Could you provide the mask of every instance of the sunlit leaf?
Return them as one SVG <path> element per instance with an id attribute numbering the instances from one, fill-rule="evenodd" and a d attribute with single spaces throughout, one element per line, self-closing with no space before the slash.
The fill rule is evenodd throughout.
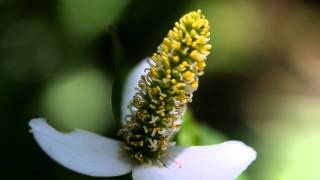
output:
<path id="1" fill-rule="evenodd" d="M 197 123 L 194 119 L 190 110 L 185 113 L 185 114 L 183 118 L 184 120 L 181 128 L 178 135 L 177 140 L 179 144 L 187 146 L 200 145 L 208 145 L 213 144 L 220 143 L 226 140 L 226 139 L 222 134 L 208 126 L 204 124 Z"/>
<path id="2" fill-rule="evenodd" d="M 197 145 L 199 141 L 199 131 L 200 131 L 199 127 L 195 122 L 190 111 L 187 111 L 184 116 L 183 119 L 184 120 L 181 128 L 177 137 L 177 143 L 182 145 L 187 146 Z"/>
<path id="3" fill-rule="evenodd" d="M 49 122 L 52 123 L 62 129 L 69 130 L 76 128 L 83 129 L 96 132 L 100 132 L 113 126 L 114 122 L 111 115 L 111 82 L 103 73 L 93 68 L 74 70 L 62 74 L 50 83 L 46 89 L 43 96 L 43 106 L 44 112 L 43 116 L 48 118 Z"/>

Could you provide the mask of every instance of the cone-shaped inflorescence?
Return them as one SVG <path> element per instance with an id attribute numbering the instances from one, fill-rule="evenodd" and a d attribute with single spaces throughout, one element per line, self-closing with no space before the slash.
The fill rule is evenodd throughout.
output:
<path id="1" fill-rule="evenodd" d="M 172 137 L 179 128 L 182 122 L 182 116 L 186 108 L 187 103 L 192 101 L 192 93 L 198 88 L 199 78 L 203 73 L 206 63 L 206 57 L 209 53 L 211 46 L 208 42 L 210 33 L 209 30 L 209 23 L 200 10 L 190 12 L 182 17 L 169 32 L 152 57 L 149 62 L 150 66 L 147 70 L 147 74 L 141 77 L 137 87 L 137 91 L 132 100 L 129 106 L 131 113 L 126 116 L 126 124 L 118 133 L 120 137 L 124 140 L 124 150 L 128 152 L 134 160 L 140 163 L 146 163 L 161 162 L 161 158 L 167 151 L 168 147 L 172 142 Z"/>

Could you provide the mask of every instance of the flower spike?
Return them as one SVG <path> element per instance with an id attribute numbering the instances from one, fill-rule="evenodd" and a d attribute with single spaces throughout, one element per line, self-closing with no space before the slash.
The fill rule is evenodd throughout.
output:
<path id="1" fill-rule="evenodd" d="M 138 84 L 137 90 L 129 106 L 131 113 L 126 116 L 126 121 L 125 126 L 117 132 L 124 142 L 123 149 L 129 153 L 133 159 L 140 163 L 145 163 L 150 164 L 154 162 L 162 163 L 160 158 L 167 153 L 168 148 L 174 135 L 178 130 L 182 122 L 182 116 L 186 108 L 187 103 L 192 101 L 192 94 L 198 88 L 199 76 L 203 75 L 204 69 L 206 65 L 205 61 L 211 47 L 208 43 L 210 34 L 209 29 L 209 23 L 200 10 L 193 11 L 183 16 L 168 33 L 159 46 L 157 51 L 149 61 L 150 67 L 146 69 L 148 74 L 142 76 Z"/>

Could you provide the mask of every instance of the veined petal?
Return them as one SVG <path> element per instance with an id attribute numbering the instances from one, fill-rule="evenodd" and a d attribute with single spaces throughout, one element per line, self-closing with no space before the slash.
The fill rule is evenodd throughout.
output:
<path id="1" fill-rule="evenodd" d="M 170 151 L 170 156 L 164 161 L 166 166 L 164 167 L 154 166 L 150 167 L 143 165 L 135 167 L 133 171 L 133 180 L 150 180 L 148 179 L 156 180 L 206 180 L 234 180 L 247 168 L 256 157 L 256 153 L 253 149 L 238 141 L 229 141 L 221 144 L 208 146 L 195 146 L 186 148 L 178 147 L 173 147 Z"/>
<path id="2" fill-rule="evenodd" d="M 132 99 L 136 92 L 135 88 L 138 86 L 138 83 L 142 75 L 146 75 L 145 69 L 149 67 L 149 65 L 147 62 L 147 60 L 151 57 L 146 57 L 148 58 L 145 58 L 137 65 L 133 68 L 126 79 L 123 91 L 121 107 L 121 111 L 122 123 L 125 124 L 125 116 L 129 114 L 129 111 L 128 106 L 131 99 Z"/>
<path id="3" fill-rule="evenodd" d="M 37 142 L 46 153 L 53 159 L 65 167 L 82 174 L 93 176 L 104 177 L 117 176 L 129 173 L 132 170 L 133 166 L 131 162 L 120 154 L 120 148 L 121 142 L 95 134 L 80 130 L 77 130 L 70 133 L 62 133 L 57 131 L 53 128 L 42 118 L 33 119 L 28 123 Z"/>

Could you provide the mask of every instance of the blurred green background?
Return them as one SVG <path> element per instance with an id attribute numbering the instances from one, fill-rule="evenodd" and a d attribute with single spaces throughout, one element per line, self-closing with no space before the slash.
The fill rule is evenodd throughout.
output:
<path id="1" fill-rule="evenodd" d="M 144 57 L 151 55 L 176 20 L 190 10 L 202 9 L 211 24 L 213 50 L 208 59 L 206 75 L 201 78 L 199 90 L 194 94 L 194 99 L 185 118 L 185 123 L 176 141 L 184 145 L 194 145 L 218 143 L 228 139 L 235 139 L 243 141 L 256 149 L 258 158 L 240 179 L 245 180 L 320 180 L 318 168 L 320 145 L 320 5 L 317 1 L 279 0 L 206 0 L 169 0 L 155 1 L 121 0 L 50 0 L 46 1 L 34 0 L 27 1 L 11 0 L 0 0 L 0 80 L 1 142 L 2 166 L 0 177 L 7 179 L 49 179 L 56 180 L 95 179 L 71 172 L 52 161 L 43 153 L 33 139 L 27 124 L 31 118 L 42 116 L 47 118 L 52 125 L 61 130 L 68 131 L 79 128 L 114 137 L 119 125 L 117 110 L 119 93 L 114 93 L 114 113 L 112 113 L 112 89 L 118 90 L 127 72 Z M 131 179 L 130 175 L 108 179 Z"/>

